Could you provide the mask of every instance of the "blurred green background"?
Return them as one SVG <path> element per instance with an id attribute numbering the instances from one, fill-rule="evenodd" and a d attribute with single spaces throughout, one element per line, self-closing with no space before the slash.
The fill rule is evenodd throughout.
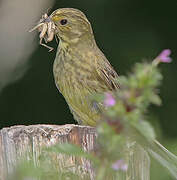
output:
<path id="1" fill-rule="evenodd" d="M 159 138 L 162 143 L 166 144 L 169 149 L 173 152 L 177 152 L 177 95 L 176 91 L 177 87 L 177 25 L 177 2 L 173 1 L 135 0 L 91 0 L 87 1 L 81 0 L 57 0 L 50 11 L 64 7 L 71 7 L 80 9 L 86 14 L 92 25 L 97 43 L 113 66 L 120 75 L 129 72 L 134 63 L 142 61 L 144 59 L 150 60 L 157 56 L 160 51 L 166 48 L 171 48 L 173 61 L 171 64 L 162 64 L 160 67 L 164 77 L 163 83 L 159 89 L 163 103 L 161 107 L 157 107 L 151 106 L 149 116 L 156 129 Z M 49 53 L 47 49 L 39 45 L 28 61 L 28 68 L 23 77 L 5 87 L 0 94 L 0 128 L 14 125 L 25 124 L 25 125 L 42 123 L 45 124 L 58 124 L 75 123 L 64 99 L 55 86 L 52 68 L 57 46 L 56 41 L 49 44 L 55 47 L 55 50 Z M 161 170 L 157 170 L 154 176 L 158 175 Z M 168 179 L 168 175 L 164 175 L 162 179 Z M 38 44 L 38 39 L 36 39 L 34 44 Z"/>

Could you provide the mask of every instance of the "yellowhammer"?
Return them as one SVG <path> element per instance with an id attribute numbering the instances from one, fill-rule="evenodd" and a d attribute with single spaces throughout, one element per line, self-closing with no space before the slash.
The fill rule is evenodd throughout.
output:
<path id="1" fill-rule="evenodd" d="M 100 118 L 100 112 L 94 106 L 90 99 L 91 94 L 96 93 L 101 93 L 111 91 L 118 88 L 118 84 L 115 80 L 118 76 L 104 55 L 98 47 L 95 41 L 94 36 L 91 25 L 84 14 L 80 11 L 76 9 L 68 8 L 62 8 L 64 9 L 59 9 L 53 12 L 50 17 L 53 22 L 55 23 L 57 31 L 57 35 L 60 40 L 53 68 L 55 81 L 58 88 L 64 97 L 69 106 L 71 111 L 78 122 L 80 124 L 95 126 Z"/>

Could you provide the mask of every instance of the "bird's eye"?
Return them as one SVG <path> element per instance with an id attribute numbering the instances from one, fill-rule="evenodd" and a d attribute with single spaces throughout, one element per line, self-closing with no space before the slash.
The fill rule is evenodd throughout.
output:
<path id="1" fill-rule="evenodd" d="M 67 19 L 62 19 L 60 22 L 61 25 L 66 25 L 67 23 Z"/>

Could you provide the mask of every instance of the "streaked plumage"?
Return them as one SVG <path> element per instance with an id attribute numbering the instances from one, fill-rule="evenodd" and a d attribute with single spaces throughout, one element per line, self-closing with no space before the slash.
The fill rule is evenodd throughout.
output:
<path id="1" fill-rule="evenodd" d="M 89 97 L 94 93 L 101 93 L 111 91 L 119 87 L 115 80 L 118 76 L 104 55 L 97 46 L 96 44 L 91 26 L 85 15 L 80 11 L 76 9 L 66 8 L 62 8 L 64 9 L 59 9 L 53 12 L 51 16 L 53 21 L 57 27 L 58 31 L 58 36 L 60 40 L 53 68 L 55 81 L 58 88 L 64 97 L 70 108 L 75 118 L 78 122 L 80 124 L 95 126 L 97 121 L 100 119 L 100 112 L 98 112 L 96 108 L 94 108 L 92 103 Z M 61 25 L 61 20 L 67 20 L 67 25 Z"/>

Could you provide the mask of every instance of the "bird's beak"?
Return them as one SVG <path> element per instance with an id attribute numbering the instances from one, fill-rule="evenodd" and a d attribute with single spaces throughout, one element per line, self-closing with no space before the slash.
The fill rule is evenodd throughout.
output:
<path id="1" fill-rule="evenodd" d="M 50 16 L 43 21 L 45 22 L 51 22 L 52 20 Z"/>

